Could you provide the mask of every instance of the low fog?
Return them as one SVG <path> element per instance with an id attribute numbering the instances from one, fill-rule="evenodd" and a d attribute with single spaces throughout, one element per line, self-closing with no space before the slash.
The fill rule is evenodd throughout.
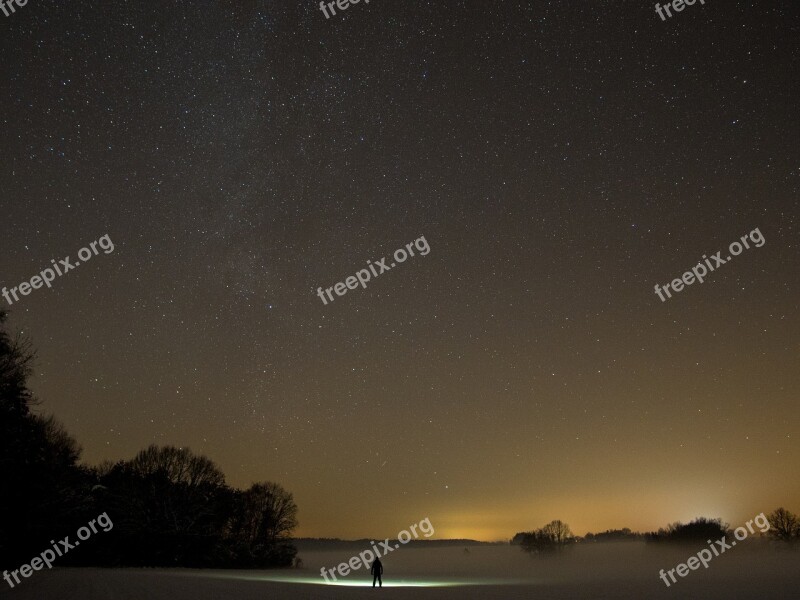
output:
<path id="1" fill-rule="evenodd" d="M 572 547 L 554 556 L 528 555 L 515 546 L 426 547 L 422 544 L 401 548 L 382 558 L 384 566 L 384 590 L 371 590 L 372 579 L 364 568 L 338 580 L 342 585 L 326 584 L 320 575 L 321 567 L 333 568 L 358 553 L 352 546 L 333 551 L 300 551 L 303 568 L 265 571 L 121 569 L 69 569 L 41 572 L 14 590 L 5 590 L 1 596 L 29 600 L 54 597 L 79 600 L 136 600 L 146 598 L 156 600 L 251 600 L 269 598 L 366 598 L 378 594 L 386 598 L 453 598 L 640 599 L 644 598 L 765 599 L 796 598 L 800 583 L 800 551 L 758 539 L 745 541 L 710 561 L 708 568 L 699 567 L 667 588 L 659 576 L 660 569 L 669 570 L 703 549 L 703 545 L 661 547 L 641 542 L 591 543 Z M 450 584 L 442 587 L 426 587 L 435 584 Z"/>

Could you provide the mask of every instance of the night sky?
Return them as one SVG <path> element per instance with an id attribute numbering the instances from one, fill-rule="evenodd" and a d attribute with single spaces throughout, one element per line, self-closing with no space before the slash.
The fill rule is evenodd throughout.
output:
<path id="1" fill-rule="evenodd" d="M 390 536 L 428 516 L 439 538 L 505 539 L 559 517 L 578 534 L 617 527 L 648 530 L 698 516 L 721 517 L 735 525 L 782 505 L 796 512 L 800 501 L 800 335 L 798 47 L 798 8 L 793 2 L 707 0 L 661 21 L 650 1 L 370 1 L 325 19 L 316 1 L 124 2 L 31 0 L 9 17 L 0 14 L 0 191 L 0 286 L 13 287 L 107 233 L 116 250 L 95 257 L 10 306 L 10 327 L 28 334 L 39 353 L 32 389 L 82 444 L 86 463 L 125 459 L 152 443 L 188 447 L 215 460 L 235 487 L 271 479 L 295 494 L 302 536 Z M 653 291 L 758 227 L 765 240 L 663 303 Z M 316 294 L 422 236 L 431 249 L 325 305 Z"/>

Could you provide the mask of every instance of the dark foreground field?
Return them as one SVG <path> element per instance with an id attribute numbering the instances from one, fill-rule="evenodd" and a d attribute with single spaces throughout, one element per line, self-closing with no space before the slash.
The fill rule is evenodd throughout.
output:
<path id="1" fill-rule="evenodd" d="M 527 557 L 515 546 L 477 546 L 467 553 L 461 548 L 402 548 L 385 557 L 385 588 L 373 590 L 364 570 L 350 575 L 339 585 L 325 584 L 319 574 L 320 566 L 332 567 L 352 556 L 352 551 L 301 552 L 305 568 L 280 571 L 212 571 L 135 569 L 55 569 L 49 572 L 37 572 L 13 590 L 4 585 L 0 597 L 32 600 L 252 600 L 303 598 L 357 599 L 379 597 L 389 599 L 531 599 L 623 599 L 638 600 L 656 598 L 685 599 L 800 599 L 800 551 L 770 549 L 766 543 L 745 543 L 712 560 L 707 570 L 695 570 L 668 589 L 658 577 L 659 568 L 670 569 L 693 554 L 690 548 L 653 548 L 640 543 L 602 544 L 578 547 L 558 558 Z"/>

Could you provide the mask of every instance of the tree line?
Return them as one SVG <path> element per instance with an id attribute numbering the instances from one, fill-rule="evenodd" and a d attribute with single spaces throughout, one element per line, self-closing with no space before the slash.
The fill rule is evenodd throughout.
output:
<path id="1" fill-rule="evenodd" d="M 19 335 L 13 336 L 7 331 L 7 313 L 0 310 L 0 483 L 0 567 L 19 565 L 50 546 L 50 540 L 74 534 L 77 529 L 105 511 L 115 526 L 110 531 L 96 535 L 77 552 L 71 552 L 58 560 L 62 564 L 121 566 L 254 567 L 291 566 L 297 552 L 291 541 L 291 533 L 297 525 L 297 507 L 290 493 L 274 482 L 256 483 L 244 491 L 226 485 L 224 475 L 210 458 L 192 453 L 188 448 L 151 445 L 131 459 L 91 466 L 80 464 L 81 447 L 56 418 L 39 414 L 33 409 L 38 403 L 28 386 L 35 354 L 28 340 Z"/>
<path id="2" fill-rule="evenodd" d="M 523 551 L 531 553 L 551 553 L 560 551 L 575 544 L 616 541 L 643 541 L 653 543 L 687 543 L 704 542 L 709 539 L 720 539 L 724 536 L 731 536 L 730 526 L 719 518 L 713 519 L 700 517 L 686 524 L 679 522 L 673 523 L 654 532 L 642 533 L 634 532 L 627 528 L 605 531 L 601 533 L 587 533 L 584 537 L 575 536 L 568 525 L 557 519 L 540 528 L 515 534 L 509 543 L 519 545 Z M 786 543 L 800 543 L 800 517 L 781 507 L 765 516 L 770 526 L 765 535 L 773 540 Z"/>

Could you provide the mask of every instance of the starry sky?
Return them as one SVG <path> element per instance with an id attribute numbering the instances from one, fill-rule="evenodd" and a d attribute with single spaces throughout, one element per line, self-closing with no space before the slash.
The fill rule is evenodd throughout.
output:
<path id="1" fill-rule="evenodd" d="M 115 246 L 10 306 L 10 327 L 28 334 L 39 353 L 32 389 L 82 444 L 86 463 L 129 458 L 151 443 L 187 446 L 214 459 L 235 487 L 272 479 L 292 491 L 299 505 L 300 536 L 390 536 L 428 516 L 439 536 L 500 540 L 560 517 L 577 533 L 619 527 L 647 530 L 702 515 L 740 522 L 780 506 L 800 510 L 798 180 L 798 9 L 778 0 L 697 3 L 662 23 L 649 1 L 362 2 L 326 20 L 315 1 L 230 0 L 159 3 L 32 0 L 8 18 L 0 14 L 0 120 L 3 129 L 0 168 L 0 286 L 13 287 L 107 233 Z M 766 240 L 662 304 L 653 290 L 757 227 Z M 325 306 L 315 294 L 422 236 L 432 249 Z"/>

